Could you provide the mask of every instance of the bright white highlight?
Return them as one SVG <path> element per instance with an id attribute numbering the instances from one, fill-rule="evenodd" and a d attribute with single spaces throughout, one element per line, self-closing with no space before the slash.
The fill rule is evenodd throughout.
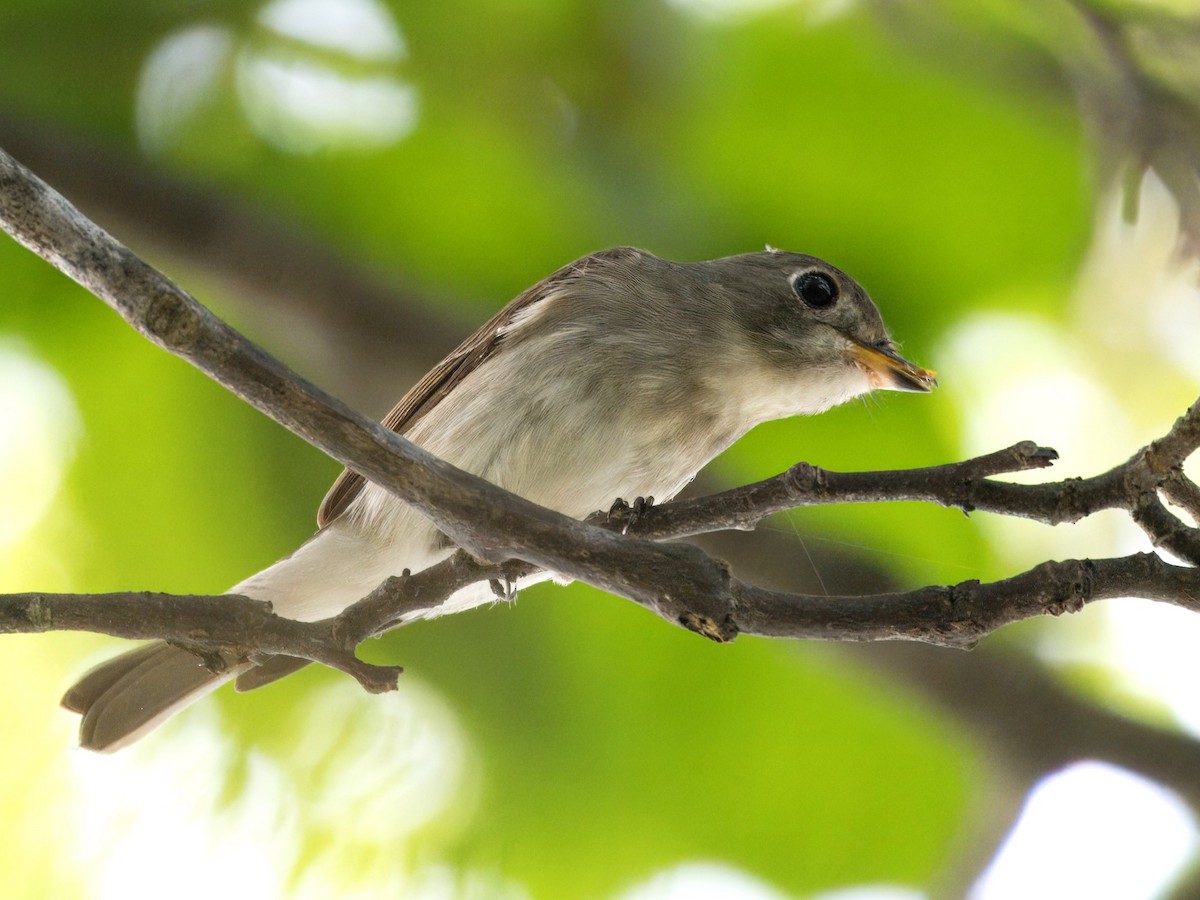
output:
<path id="1" fill-rule="evenodd" d="M 1066 473 L 1089 474 L 1122 461 L 1135 447 L 1127 419 L 1116 397 L 1101 386 L 1090 369 L 1096 361 L 1083 355 L 1082 348 L 1064 338 L 1059 327 L 1033 316 L 983 312 L 965 319 L 950 332 L 935 355 L 941 367 L 953 374 L 944 387 L 961 406 L 964 418 L 963 449 L 968 454 L 986 453 L 1013 442 L 1014 436 L 1033 438 L 1058 450 L 1061 458 L 1050 471 L 1038 473 L 1038 480 L 1058 479 Z M 1094 440 L 1098 432 L 1106 435 L 1104 442 Z"/>
<path id="2" fill-rule="evenodd" d="M 418 91 L 397 76 L 397 66 L 409 53 L 401 30 L 385 6 L 375 0 L 274 0 L 259 11 L 257 35 L 243 36 L 227 27 L 199 23 L 166 37 L 149 55 L 139 77 L 136 111 L 137 130 L 144 150 L 155 155 L 186 146 L 189 134 L 203 136 L 200 115 L 207 110 L 214 115 L 228 106 L 239 106 L 250 128 L 262 139 L 289 153 L 310 154 L 318 151 L 384 148 L 405 138 L 418 125 Z"/>
<path id="3" fill-rule="evenodd" d="M 260 23 L 281 35 L 317 46 L 340 51 L 364 59 L 392 62 L 406 54 L 406 46 L 401 33 L 386 7 L 372 0 L 276 0 L 262 9 L 258 17 Z"/>
<path id="4" fill-rule="evenodd" d="M 971 900 L 993 900 L 1086 897 L 1090 900 L 1149 900 L 1160 895 L 1195 852 L 1197 836 L 1193 816 L 1178 798 L 1154 784 L 1122 770 L 1097 763 L 1081 763 L 1043 781 L 1031 793 L 1018 822 L 1000 852 L 971 893 Z"/>
<path id="5" fill-rule="evenodd" d="M 195 707 L 149 740 L 109 757 L 78 750 L 69 761 L 77 808 L 70 821 L 76 831 L 61 838 L 76 854 L 75 866 L 88 872 L 89 895 L 100 900 L 157 895 L 168 882 L 175 898 L 204 898 L 225 894 L 233 883 L 241 894 L 266 900 L 303 897 L 451 897 L 431 888 L 445 882 L 434 870 L 437 842 L 420 844 L 425 853 L 413 851 L 424 828 L 436 824 L 435 833 L 452 839 L 460 815 L 469 815 L 473 777 L 462 730 L 440 698 L 407 679 L 399 692 L 384 697 L 368 696 L 346 678 L 307 695 L 303 704 L 280 712 L 283 732 L 304 737 L 277 757 L 256 749 L 242 753 L 224 735 L 213 703 Z M 465 872 L 461 881 L 494 881 Z M 521 897 L 519 889 L 486 895 Z"/>
<path id="6" fill-rule="evenodd" d="M 238 95 L 251 126 L 262 137 L 284 150 L 296 153 L 310 153 L 329 148 L 387 146 L 407 136 L 416 127 L 418 107 L 416 90 L 388 75 L 349 78 L 323 64 L 284 53 L 273 55 L 248 50 L 239 57 L 237 69 Z"/>
<path id="7" fill-rule="evenodd" d="M 1093 362 L 1048 322 L 1032 316 L 993 312 L 973 315 L 954 328 L 934 356 L 945 376 L 941 393 L 960 404 L 962 454 L 969 456 L 997 450 L 1024 438 L 1055 448 L 1061 456 L 1052 468 L 1003 476 L 1011 481 L 1043 481 L 1103 471 L 1122 461 L 1140 445 L 1119 399 L 1092 373 Z M 1141 533 L 1125 516 L 1095 515 L 1069 527 L 1053 528 L 1019 518 L 978 515 L 978 527 L 986 530 L 1013 565 L 1032 565 L 1049 557 L 1098 556 L 1113 554 L 1119 545 L 1138 540 Z"/>
<path id="8" fill-rule="evenodd" d="M 924 900 L 927 896 L 924 892 L 911 888 L 893 885 L 862 885 L 814 895 L 813 900 Z"/>
<path id="9" fill-rule="evenodd" d="M 764 882 L 742 871 L 727 865 L 714 862 L 687 862 L 652 876 L 645 881 L 617 895 L 615 900 L 788 900 L 785 895 Z"/>
<path id="10" fill-rule="evenodd" d="M 200 24 L 178 32 L 163 40 L 151 53 L 144 64 L 138 80 L 135 115 L 138 136 L 143 149 L 152 154 L 159 153 L 171 145 L 190 121 L 215 97 L 234 44 L 232 36 L 227 29 Z"/>
<path id="11" fill-rule="evenodd" d="M 1194 258 L 1178 255 L 1180 212 L 1177 202 L 1155 172 L 1148 169 L 1139 184 L 1137 220 L 1127 222 L 1122 212 L 1123 199 L 1116 191 L 1102 203 L 1095 235 L 1077 290 L 1079 314 L 1091 334 L 1087 337 L 1112 361 L 1125 364 L 1125 375 L 1135 382 L 1155 386 L 1161 385 L 1160 370 L 1174 368 L 1194 381 L 1200 378 L 1200 356 L 1195 349 L 1200 329 L 1200 290 L 1197 286 L 1200 266 Z"/>
<path id="12" fill-rule="evenodd" d="M 69 388 L 57 373 L 20 345 L 0 339 L 0 551 L 16 543 L 41 520 L 55 498 L 68 465 L 73 456 L 80 429 L 80 419 Z"/>
<path id="13" fill-rule="evenodd" d="M 1129 694 L 1141 699 L 1152 708 L 1167 707 L 1179 726 L 1195 736 L 1200 736 L 1200 695 L 1194 687 L 1200 680 L 1200 659 L 1194 651 L 1200 644 L 1200 616 L 1179 607 L 1137 599 L 1116 599 L 1103 602 L 1090 617 L 1092 627 L 1086 630 L 1086 643 L 1076 634 L 1049 631 L 1040 638 L 1037 647 L 1040 656 L 1053 664 L 1094 666 L 1099 660 L 1119 674 L 1127 708 Z"/>
<path id="14" fill-rule="evenodd" d="M 237 94 L 251 127 L 264 139 L 289 152 L 305 154 L 327 149 L 380 148 L 400 141 L 415 128 L 418 116 L 417 90 L 397 78 L 386 65 L 371 73 L 337 65 L 335 61 L 280 42 L 247 45 L 239 55 L 236 70 Z M 260 11 L 259 21 L 277 35 L 367 62 L 393 64 L 408 54 L 404 38 L 388 10 L 374 0 L 275 0 Z"/>

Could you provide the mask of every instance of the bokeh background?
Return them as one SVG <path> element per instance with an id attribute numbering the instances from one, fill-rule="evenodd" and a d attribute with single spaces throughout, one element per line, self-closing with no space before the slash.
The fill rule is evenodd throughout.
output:
<path id="1" fill-rule="evenodd" d="M 936 464 L 1031 438 L 1062 453 L 1052 477 L 1093 474 L 1123 460 L 1194 401 L 1200 381 L 1200 300 L 1195 289 L 1200 23 L 1186 0 L 935 0 L 909 3 L 860 0 L 461 0 L 437 4 L 390 0 L 6 0 L 0 7 L 0 143 L 133 248 L 297 370 L 363 410 L 380 416 L 422 371 L 520 289 L 582 253 L 623 243 L 690 260 L 776 246 L 822 255 L 870 289 L 908 355 L 942 375 L 936 394 L 876 396 L 815 418 L 762 426 L 709 468 L 706 487 L 765 477 L 801 459 L 839 470 Z M 116 897 L 723 898 L 1116 897 L 1197 896 L 1195 809 L 1200 799 L 1197 619 L 1147 602 L 1108 602 L 1071 617 L 1012 626 L 970 654 L 911 645 L 845 647 L 745 639 L 717 647 L 585 585 L 527 590 L 517 602 L 408 628 L 364 647 L 365 655 L 406 665 L 399 693 L 372 698 L 334 672 L 312 670 L 250 696 L 222 692 L 125 753 L 100 758 L 73 748 L 73 719 L 55 705 L 72 678 L 119 643 L 87 634 L 5 637 L 0 658 L 0 867 L 6 897 Z M 6 590 L 218 592 L 302 542 L 338 466 L 132 332 L 102 304 L 9 240 L 0 241 L 0 585 Z M 1145 548 L 1142 536 L 1116 515 L 1061 529 L 902 504 L 802 511 L 712 545 L 747 578 L 828 593 L 1001 577 L 1050 557 L 1113 555 Z"/>

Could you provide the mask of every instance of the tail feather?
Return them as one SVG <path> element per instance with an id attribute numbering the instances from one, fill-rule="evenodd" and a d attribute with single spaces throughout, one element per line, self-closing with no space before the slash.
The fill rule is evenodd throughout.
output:
<path id="1" fill-rule="evenodd" d="M 151 642 L 94 667 L 66 692 L 61 701 L 63 707 L 73 712 L 83 714 L 121 678 L 145 659 L 157 653 L 160 644 Z"/>
<path id="2" fill-rule="evenodd" d="M 262 686 L 305 665 L 306 661 L 283 656 L 261 661 L 261 667 L 229 655 L 226 670 L 216 675 L 207 669 L 198 656 L 160 641 L 139 647 L 97 666 L 66 692 L 61 705 L 81 715 L 80 745 L 91 750 L 114 751 L 136 740 L 174 714 L 233 678 L 252 671 L 238 686 L 245 691 Z M 270 602 L 277 614 L 301 621 L 312 621 L 335 614 L 367 594 L 383 580 L 409 566 L 416 572 L 450 552 L 436 543 L 437 532 L 409 510 L 392 526 L 400 532 L 365 539 L 353 521 L 344 516 L 330 524 L 289 556 L 231 588 L 230 592 Z M 412 618 L 422 617 L 427 611 L 412 613 Z M 458 610 L 441 607 L 438 612 Z M 465 605 L 477 605 L 478 598 Z"/>
<path id="3" fill-rule="evenodd" d="M 229 668 L 219 673 L 212 673 L 196 654 L 161 642 L 155 642 L 135 649 L 105 662 L 88 672 L 62 699 L 62 706 L 83 716 L 80 725 L 80 746 L 102 752 L 115 751 L 137 739 L 175 713 L 245 670 L 249 664 L 229 658 Z"/>
<path id="4" fill-rule="evenodd" d="M 263 687 L 289 675 L 309 665 L 310 660 L 281 655 L 273 655 L 257 661 L 257 664 L 243 672 L 237 677 L 235 689 L 239 692 L 247 692 Z"/>

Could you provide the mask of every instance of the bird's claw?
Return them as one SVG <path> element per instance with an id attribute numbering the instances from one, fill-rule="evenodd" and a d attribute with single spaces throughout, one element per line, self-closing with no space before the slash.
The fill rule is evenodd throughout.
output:
<path id="1" fill-rule="evenodd" d="M 517 597 L 517 590 L 516 585 L 506 573 L 502 579 L 498 578 L 489 579 L 488 583 L 496 599 L 505 602 L 512 602 Z"/>
<path id="2" fill-rule="evenodd" d="M 627 534 L 630 530 L 654 504 L 653 496 L 642 497 L 638 496 L 631 505 L 620 498 L 615 501 L 608 512 L 609 521 L 621 525 L 621 534 Z"/>

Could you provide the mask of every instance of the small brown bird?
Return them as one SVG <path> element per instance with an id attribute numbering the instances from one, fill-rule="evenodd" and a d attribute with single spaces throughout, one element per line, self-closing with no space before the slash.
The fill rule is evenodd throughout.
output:
<path id="1" fill-rule="evenodd" d="M 634 248 L 615 248 L 580 258 L 523 292 L 421 379 L 383 421 L 435 455 L 521 496 L 578 518 L 626 497 L 672 498 L 704 465 L 751 428 L 767 420 L 819 412 L 873 389 L 928 391 L 937 384 L 933 373 L 900 358 L 875 305 L 854 279 L 816 257 L 773 250 L 693 263 L 675 263 Z M 333 616 L 403 569 L 418 571 L 449 555 L 453 547 L 422 515 L 389 493 L 346 470 L 336 481 L 319 510 L 317 534 L 290 555 L 229 590 L 270 602 L 277 613 L 301 621 Z M 287 660 L 261 667 L 236 659 L 227 671 L 215 675 L 189 651 L 159 641 L 129 651 L 89 671 L 63 698 L 63 706 L 82 715 L 80 745 L 95 750 L 114 750 L 136 739 L 186 705 L 234 677 L 247 689 L 298 668 Z M 491 599 L 490 591 L 476 586 L 413 618 L 457 613 Z"/>

